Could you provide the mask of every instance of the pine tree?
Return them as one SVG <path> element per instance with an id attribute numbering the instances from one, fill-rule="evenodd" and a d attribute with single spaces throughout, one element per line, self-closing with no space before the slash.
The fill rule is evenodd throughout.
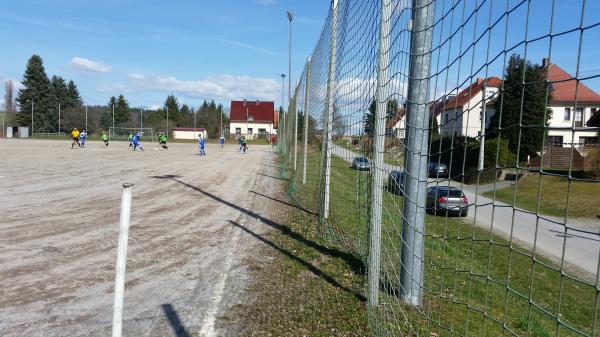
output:
<path id="1" fill-rule="evenodd" d="M 28 61 L 27 67 L 25 71 L 24 78 L 22 83 L 24 88 L 19 90 L 16 100 L 20 107 L 20 109 L 16 116 L 18 125 L 31 126 L 32 104 L 33 101 L 33 112 L 34 124 L 32 132 L 49 132 L 56 131 L 58 120 L 56 103 L 51 88 L 51 84 L 44 68 L 42 58 L 37 55 L 33 55 Z"/>
<path id="2" fill-rule="evenodd" d="M 181 120 L 180 111 L 180 107 L 177 98 L 172 94 L 168 95 L 164 103 L 164 110 L 168 109 L 169 113 L 169 118 L 173 123 L 173 125 L 180 125 L 177 123 Z"/>
<path id="3" fill-rule="evenodd" d="M 131 115 L 129 105 L 127 101 L 124 96 L 125 95 L 120 94 L 116 102 L 115 111 L 115 122 L 116 124 L 120 124 L 128 122 L 131 120 Z"/>
<path id="4" fill-rule="evenodd" d="M 65 81 L 62 77 L 57 76 L 53 76 L 51 80 L 51 87 L 53 95 L 58 104 L 60 104 L 62 109 L 69 107 L 69 98 L 67 85 Z"/>
<path id="5" fill-rule="evenodd" d="M 113 120 L 114 120 L 115 124 L 117 123 L 116 118 L 117 100 L 115 96 L 111 96 L 107 104 L 106 110 L 103 112 L 100 120 L 100 124 L 103 128 L 107 129 L 112 126 L 113 126 Z M 113 107 L 114 109 L 114 119 L 113 118 Z"/>
<path id="6" fill-rule="evenodd" d="M 363 121 L 365 134 L 370 137 L 374 137 L 375 126 L 376 102 L 377 101 L 373 100 L 370 105 L 367 113 L 366 113 Z M 396 100 L 392 99 L 393 100 L 388 100 L 387 104 L 386 115 L 386 120 L 390 118 L 396 114 L 398 110 L 398 104 Z"/>
<path id="7" fill-rule="evenodd" d="M 67 96 L 67 100 L 68 104 L 67 107 L 72 108 L 78 107 L 83 105 L 83 101 L 81 98 L 77 88 L 75 84 L 72 80 L 70 80 L 67 86 L 68 95 Z"/>
<path id="8" fill-rule="evenodd" d="M 496 102 L 496 113 L 491 117 L 489 130 L 485 133 L 491 137 L 498 136 L 509 141 L 509 148 L 515 151 L 520 147 L 519 160 L 526 160 L 528 155 L 535 155 L 541 148 L 545 134 L 545 127 L 550 117 L 550 112 L 545 115 L 546 109 L 546 80 L 545 69 L 536 64 L 534 65 L 523 59 L 517 54 L 512 54 L 507 67 L 501 96 Z M 503 129 L 498 131 L 500 125 Z"/>

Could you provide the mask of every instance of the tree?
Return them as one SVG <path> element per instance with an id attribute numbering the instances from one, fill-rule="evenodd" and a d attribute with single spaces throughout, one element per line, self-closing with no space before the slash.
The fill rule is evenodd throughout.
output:
<path id="1" fill-rule="evenodd" d="M 116 124 L 120 124 L 128 122 L 131 120 L 131 115 L 129 105 L 127 101 L 123 95 L 121 94 L 116 101 L 115 110 L 115 122 Z"/>
<path id="2" fill-rule="evenodd" d="M 57 76 L 53 76 L 51 80 L 51 89 L 57 104 L 61 104 L 61 108 L 69 108 L 69 95 L 67 85 L 65 81 L 62 77 Z"/>
<path id="3" fill-rule="evenodd" d="M 106 109 L 102 114 L 100 120 L 100 126 L 105 129 L 107 129 L 112 126 L 113 126 L 113 106 L 116 114 L 116 105 L 117 101 L 115 96 L 111 96 L 107 105 Z M 116 124 L 116 119 L 115 122 Z"/>
<path id="4" fill-rule="evenodd" d="M 75 84 L 71 79 L 68 83 L 67 88 L 67 107 L 72 108 L 78 107 L 82 105 L 83 105 L 83 101 L 80 96 L 79 92 Z"/>
<path id="5" fill-rule="evenodd" d="M 375 98 L 371 103 L 367 112 L 364 117 L 363 124 L 364 122 L 364 133 L 370 137 L 374 137 L 375 127 L 376 101 Z M 398 111 L 398 104 L 395 99 L 387 100 L 386 120 L 390 117 L 395 115 Z"/>
<path id="6" fill-rule="evenodd" d="M 438 138 L 440 134 L 439 131 L 439 127 L 435 113 L 433 113 L 430 115 L 431 121 L 430 120 L 431 125 L 430 134 L 430 138 Z"/>
<path id="7" fill-rule="evenodd" d="M 32 106 L 32 101 L 34 106 L 34 131 L 39 132 L 50 132 L 56 130 L 58 119 L 54 96 L 51 89 L 50 81 L 44 69 L 42 58 L 37 55 L 33 55 L 28 61 L 24 76 L 23 84 L 23 88 L 19 90 L 16 101 L 19 103 L 20 109 L 16 117 L 18 125 L 24 125 L 31 126 Z"/>
<path id="8" fill-rule="evenodd" d="M 164 103 L 164 110 L 168 109 L 169 115 L 169 119 L 174 122 L 172 123 L 177 126 L 180 119 L 180 106 L 176 97 L 172 94 L 168 95 Z"/>
<path id="9" fill-rule="evenodd" d="M 334 104 L 333 112 L 332 137 L 337 139 L 341 139 L 346 133 L 348 129 L 348 125 L 346 122 L 346 118 L 342 115 L 344 114 L 340 113 L 339 108 L 335 105 Z"/>
<path id="10" fill-rule="evenodd" d="M 16 110 L 14 99 L 14 85 L 12 80 L 8 79 L 5 84 L 5 89 L 4 102 L 5 108 L 7 115 L 8 121 L 12 122 L 13 120 L 14 122 L 14 114 Z"/>
<path id="11" fill-rule="evenodd" d="M 508 140 L 509 148 L 516 150 L 520 147 L 519 160 L 526 160 L 528 155 L 534 155 L 541 149 L 545 135 L 545 129 L 551 114 L 546 112 L 546 94 L 547 90 L 546 77 L 546 69 L 523 59 L 517 54 L 513 54 L 510 58 L 506 71 L 502 91 L 499 98 L 496 102 L 496 112 L 490 120 L 490 126 L 486 134 L 490 137 L 499 137 Z"/>

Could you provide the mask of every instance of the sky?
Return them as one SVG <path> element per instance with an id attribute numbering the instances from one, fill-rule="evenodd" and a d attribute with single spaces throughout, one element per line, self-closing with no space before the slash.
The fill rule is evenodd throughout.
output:
<path id="1" fill-rule="evenodd" d="M 288 73 L 288 46 L 289 24 L 285 11 L 290 10 L 294 13 L 292 33 L 292 82 L 296 81 L 321 32 L 329 7 L 329 2 L 321 0 L 179 0 L 171 1 L 145 0 L 105 0 L 101 1 L 81 0 L 21 0 L 4 2 L 0 17 L 0 38 L 3 42 L 3 51 L 0 55 L 0 82 L 4 83 L 8 78 L 21 82 L 28 59 L 34 54 L 41 55 L 48 76 L 57 75 L 75 82 L 85 103 L 91 105 L 104 105 L 112 95 L 124 94 L 131 106 L 154 107 L 161 105 L 168 94 L 174 93 L 182 103 L 198 106 L 205 98 L 226 104 L 232 99 L 267 100 L 281 104 L 282 86 L 281 73 Z"/>
<path id="2" fill-rule="evenodd" d="M 174 93 L 181 103 L 197 106 L 205 99 L 213 99 L 228 106 L 231 99 L 270 100 L 281 106 L 282 88 L 281 73 L 288 73 L 288 29 L 287 10 L 293 11 L 292 88 L 302 71 L 306 59 L 312 52 L 320 36 L 330 5 L 328 0 L 145 0 L 19 0 L 5 3 L 0 14 L 0 38 L 6 47 L 0 55 L 0 84 L 9 78 L 20 82 L 28 59 L 35 53 L 43 57 L 48 76 L 56 75 L 75 81 L 86 104 L 105 105 L 111 95 L 124 94 L 133 107 L 155 108 L 161 105 L 168 94 Z M 574 75 L 579 64 L 580 78 L 596 92 L 600 92 L 600 25 L 596 15 L 600 9 L 600 1 L 566 0 L 464 0 L 438 0 L 436 11 L 436 30 L 434 46 L 444 45 L 433 56 L 432 69 L 442 72 L 437 76 L 446 84 L 440 88 L 432 88 L 436 97 L 468 85 L 476 76 L 502 76 L 504 57 L 493 58 L 504 50 L 525 54 L 523 39 L 528 39 L 527 59 L 538 64 L 550 54 L 553 62 Z M 374 82 L 374 47 L 372 36 L 377 34 L 377 3 L 354 1 L 348 11 L 364 11 L 352 19 L 348 46 L 360 40 L 361 46 L 344 52 L 342 59 L 373 63 L 370 68 L 354 66 L 346 71 L 338 69 L 347 76 L 354 77 L 355 86 Z M 395 0 L 394 31 L 406 30 L 406 0 Z M 481 33 L 485 36 L 475 44 L 475 54 L 465 53 L 460 62 L 452 62 L 447 71 L 443 70 L 448 61 L 454 59 Z M 408 46 L 401 37 L 393 40 L 392 49 L 400 55 L 406 54 Z M 406 77 L 408 63 L 392 63 L 391 72 Z M 395 90 L 402 93 L 406 90 L 405 79 L 398 76 Z M 451 43 L 445 40 L 461 23 L 466 29 L 451 38 Z M 484 30 L 494 22 L 489 47 Z M 481 68 L 487 59 L 492 59 L 489 69 Z M 554 16 L 550 3 L 555 3 Z M 436 64 L 439 55 L 442 63 Z"/>

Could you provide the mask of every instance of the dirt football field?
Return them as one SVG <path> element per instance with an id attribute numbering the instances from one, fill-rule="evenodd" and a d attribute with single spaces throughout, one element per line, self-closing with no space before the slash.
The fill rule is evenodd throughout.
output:
<path id="1" fill-rule="evenodd" d="M 244 301 L 244 288 L 248 279 L 244 263 L 258 248 L 258 240 L 248 233 L 264 234 L 269 229 L 263 222 L 272 206 L 271 196 L 278 192 L 280 182 L 274 162 L 275 154 L 270 146 L 251 146 L 247 154 L 239 153 L 237 145 L 207 145 L 207 156 L 198 155 L 196 144 L 169 144 L 169 149 L 154 151 L 155 144 L 145 143 L 145 152 L 130 150 L 127 142 L 113 142 L 108 149 L 101 142 L 88 142 L 85 149 L 71 149 L 69 141 L 0 139 L 0 336 L 110 336 L 112 323 L 116 251 L 122 183 L 134 183 L 124 303 L 123 336 L 222 336 L 234 333 L 234 323 L 220 319 L 228 309 Z"/>

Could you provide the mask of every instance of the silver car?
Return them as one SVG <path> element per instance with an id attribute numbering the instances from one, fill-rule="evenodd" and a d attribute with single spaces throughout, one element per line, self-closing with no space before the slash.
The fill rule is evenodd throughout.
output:
<path id="1" fill-rule="evenodd" d="M 352 169 L 362 171 L 364 170 L 369 171 L 370 169 L 370 163 L 368 158 L 363 156 L 358 156 L 353 159 L 352 164 Z"/>
<path id="2" fill-rule="evenodd" d="M 468 200 L 462 191 L 458 188 L 443 186 L 435 186 L 427 189 L 426 207 L 427 213 L 436 214 L 440 213 L 445 214 L 456 214 L 465 217 L 468 213 Z"/>

